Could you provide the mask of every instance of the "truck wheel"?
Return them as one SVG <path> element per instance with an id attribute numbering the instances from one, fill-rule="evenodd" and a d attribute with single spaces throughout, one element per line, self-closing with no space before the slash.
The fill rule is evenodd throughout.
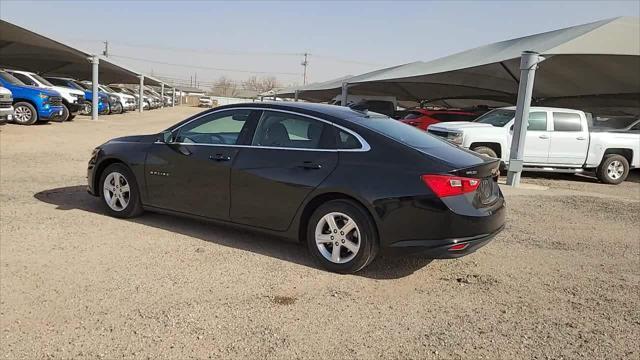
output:
<path id="1" fill-rule="evenodd" d="M 478 146 L 471 149 L 471 150 L 478 153 L 482 155 L 486 155 L 486 156 L 494 158 L 498 158 L 498 157 L 495 151 L 492 149 L 488 147 L 484 146 Z"/>
<path id="2" fill-rule="evenodd" d="M 31 125 L 35 123 L 38 119 L 38 115 L 36 109 L 30 103 L 24 102 L 18 102 L 14 104 L 14 122 L 21 125 Z"/>
<path id="3" fill-rule="evenodd" d="M 82 113 L 84 115 L 91 115 L 92 111 L 92 103 L 88 101 L 85 101 Z"/>
<path id="4" fill-rule="evenodd" d="M 59 118 L 55 118 L 55 120 L 53 121 L 59 122 L 63 122 L 67 120 L 69 118 L 70 112 L 67 106 L 68 105 L 63 104 L 62 109 L 63 107 L 62 116 Z"/>
<path id="5" fill-rule="evenodd" d="M 614 184 L 616 185 L 622 183 L 627 178 L 629 171 L 629 164 L 626 158 L 621 155 L 615 154 L 610 154 L 605 156 L 602 162 L 596 171 L 597 178 L 602 182 L 608 184 Z"/>

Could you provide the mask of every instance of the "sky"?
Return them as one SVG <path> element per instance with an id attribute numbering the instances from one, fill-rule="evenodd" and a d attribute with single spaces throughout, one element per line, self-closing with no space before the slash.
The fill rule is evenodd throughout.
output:
<path id="1" fill-rule="evenodd" d="M 308 82 L 324 81 L 347 75 L 356 75 L 381 68 L 420 60 L 427 61 L 486 44 L 618 16 L 640 16 L 640 1 L 393 1 L 295 1 L 275 2 L 259 1 L 33 1 L 0 0 L 0 18 L 92 53 L 101 53 L 104 48 L 103 41 L 109 41 L 109 55 L 118 62 L 152 75 L 188 82 L 195 77 L 200 85 L 206 88 L 222 75 L 239 82 L 251 76 L 275 76 L 282 85 L 302 84 L 303 79 L 302 53 L 308 53 Z"/>

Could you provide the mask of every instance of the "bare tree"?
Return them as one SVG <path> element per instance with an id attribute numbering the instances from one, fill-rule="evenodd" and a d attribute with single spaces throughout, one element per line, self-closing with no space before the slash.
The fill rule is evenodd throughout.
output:
<path id="1" fill-rule="evenodd" d="M 237 84 L 232 80 L 222 75 L 214 84 L 212 91 L 215 94 L 222 96 L 229 96 L 231 97 L 236 95 L 237 91 Z"/>
<path id="2" fill-rule="evenodd" d="M 273 89 L 279 87 L 279 81 L 274 77 L 267 77 L 259 78 L 256 76 L 251 76 L 246 80 L 242 82 L 243 88 L 256 91 L 262 93 Z"/>

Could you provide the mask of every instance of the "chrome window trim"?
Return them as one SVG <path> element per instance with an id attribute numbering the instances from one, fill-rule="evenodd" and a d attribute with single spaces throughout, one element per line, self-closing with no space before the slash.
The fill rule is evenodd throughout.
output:
<path id="1" fill-rule="evenodd" d="M 293 111 L 279 109 L 255 107 L 233 107 L 235 108 L 230 108 L 215 110 L 201 115 L 179 126 L 171 131 L 174 132 L 187 125 L 204 117 L 218 112 L 236 110 L 276 111 L 277 112 L 287 113 L 312 119 L 328 124 L 342 130 L 355 137 L 360 143 L 362 147 L 355 149 L 324 149 L 302 148 L 280 147 L 261 146 L 249 145 L 215 144 L 191 143 L 184 143 L 172 142 L 167 144 L 182 145 L 209 146 L 220 147 L 254 148 L 265 149 L 289 150 L 300 151 L 311 151 L 334 152 L 366 152 L 372 149 L 371 148 L 367 141 L 354 131 L 324 119 L 309 115 Z M 161 141 L 157 141 L 153 144 L 165 144 Z"/>

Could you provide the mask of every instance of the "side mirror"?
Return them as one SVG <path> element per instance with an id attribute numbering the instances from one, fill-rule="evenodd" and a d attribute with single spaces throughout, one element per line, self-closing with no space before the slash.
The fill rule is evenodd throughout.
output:
<path id="1" fill-rule="evenodd" d="M 157 140 L 159 140 L 166 144 L 173 142 L 173 133 L 170 131 L 164 131 L 159 135 L 161 135 L 159 139 Z"/>

